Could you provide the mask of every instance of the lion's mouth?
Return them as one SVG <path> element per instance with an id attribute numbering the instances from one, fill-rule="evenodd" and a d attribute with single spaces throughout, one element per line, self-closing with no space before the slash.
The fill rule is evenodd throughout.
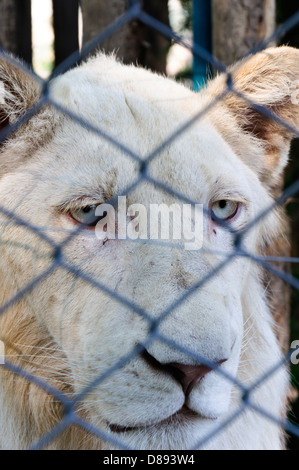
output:
<path id="1" fill-rule="evenodd" d="M 115 433 L 122 433 L 139 430 L 142 428 L 140 427 L 125 427 L 117 425 L 112 424 L 108 424 L 110 430 Z"/>
<path id="2" fill-rule="evenodd" d="M 151 428 L 167 426 L 180 423 L 180 424 L 200 419 L 205 420 L 213 420 L 218 418 L 212 418 L 208 416 L 204 416 L 190 409 L 185 403 L 178 411 L 158 422 L 142 424 L 134 426 L 123 426 L 113 423 L 107 423 L 110 430 L 115 433 L 123 433 L 142 430 L 146 428 L 147 430 Z M 155 370 L 169 374 L 179 382 L 184 388 L 183 379 L 184 373 L 172 364 L 162 364 L 158 361 L 144 349 L 141 356 L 148 365 Z M 187 399 L 188 393 L 189 395 L 188 389 L 184 391 Z M 196 381 L 198 383 L 203 377 Z"/>
<path id="3" fill-rule="evenodd" d="M 213 418 L 208 418 L 201 415 L 190 410 L 185 404 L 181 409 L 169 417 L 159 422 L 148 424 L 136 426 L 123 426 L 115 424 L 107 423 L 110 430 L 113 432 L 118 434 L 123 433 L 135 431 L 139 431 L 146 428 L 147 430 L 154 427 L 158 426 L 162 426 L 171 424 L 173 425 L 175 420 L 181 421 L 184 420 L 184 421 L 198 419 L 215 419 Z"/>

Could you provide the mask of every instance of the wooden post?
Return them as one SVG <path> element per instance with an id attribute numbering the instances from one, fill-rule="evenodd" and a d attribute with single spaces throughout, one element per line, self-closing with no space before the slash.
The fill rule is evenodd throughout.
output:
<path id="1" fill-rule="evenodd" d="M 167 58 L 168 52 L 171 44 L 170 40 L 151 28 L 140 25 L 142 28 L 142 40 L 140 44 L 140 48 L 138 60 L 139 64 L 157 72 L 164 73 L 166 72 Z M 144 11 L 164 24 L 169 25 L 169 19 L 168 0 L 152 0 L 150 1 L 144 1 Z"/>
<path id="2" fill-rule="evenodd" d="M 31 64 L 32 60 L 31 29 L 31 0 L 0 0 L 0 46 L 18 56 L 24 59 L 27 63 Z"/>
<path id="3" fill-rule="evenodd" d="M 0 46 L 15 54 L 17 54 L 16 28 L 16 15 L 15 0 L 2 0 L 0 3 Z"/>
<path id="4" fill-rule="evenodd" d="M 109 2 L 102 0 L 81 0 L 81 4 L 83 19 L 83 43 L 86 43 L 97 35 L 128 9 L 128 0 L 113 0 Z M 100 49 L 108 53 L 114 52 L 126 62 L 135 62 L 139 54 L 139 43 L 138 36 L 139 32 L 136 22 L 132 22 L 119 29 L 116 33 L 100 44 L 99 49 Z"/>
<path id="5" fill-rule="evenodd" d="M 166 67 L 166 60 L 170 41 L 151 28 L 145 26 L 137 21 L 132 21 L 120 29 L 112 36 L 102 43 L 99 48 L 107 53 L 114 52 L 122 59 L 124 63 L 137 63 L 158 72 L 165 73 Z M 104 0 L 81 0 L 81 4 L 83 19 L 83 43 L 86 43 L 98 34 L 114 21 L 118 17 L 127 11 L 129 4 L 128 0 L 113 0 L 109 3 Z M 165 24 L 169 25 L 168 10 L 168 4 L 167 0 L 152 0 L 149 2 L 144 0 L 144 11 L 145 11 Z"/>
<path id="6" fill-rule="evenodd" d="M 274 31 L 276 23 L 275 19 L 276 11 L 275 0 L 212 0 L 213 30 L 213 52 L 215 56 L 225 64 L 229 65 L 233 63 L 244 55 L 255 45 Z"/>

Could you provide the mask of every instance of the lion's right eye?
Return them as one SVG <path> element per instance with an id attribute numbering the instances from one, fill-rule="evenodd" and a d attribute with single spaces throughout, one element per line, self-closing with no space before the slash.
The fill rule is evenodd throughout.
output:
<path id="1" fill-rule="evenodd" d="M 94 204 L 95 205 L 89 205 L 82 208 L 70 210 L 69 212 L 69 216 L 76 222 L 85 226 L 90 227 L 95 227 L 98 222 L 104 217 L 105 217 L 105 213 L 101 216 L 96 215 L 96 210 L 98 206 Z"/>
<path id="2" fill-rule="evenodd" d="M 223 221 L 228 221 L 234 218 L 234 217 L 237 213 L 240 206 L 239 202 L 228 200 L 222 200 L 215 202 L 212 206 L 211 211 L 212 219 Z"/>

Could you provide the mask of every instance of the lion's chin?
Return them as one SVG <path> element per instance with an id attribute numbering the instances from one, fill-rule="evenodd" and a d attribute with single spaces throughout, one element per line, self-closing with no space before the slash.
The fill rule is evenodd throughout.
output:
<path id="1" fill-rule="evenodd" d="M 144 425 L 140 424 L 136 426 L 124 426 L 116 424 L 107 423 L 109 428 L 113 433 L 120 434 L 127 433 L 144 430 L 149 431 L 154 429 L 158 430 L 159 429 L 175 426 L 179 424 L 182 425 L 182 424 L 186 425 L 205 420 L 211 421 L 215 421 L 219 418 L 208 416 L 204 416 L 193 411 L 184 405 L 181 409 L 164 420 L 153 423 L 145 423 Z"/>
<path id="2" fill-rule="evenodd" d="M 125 448 L 137 450 L 187 450 L 201 448 L 206 448 L 206 437 L 212 433 L 214 429 L 218 427 L 218 418 L 213 418 L 200 415 L 190 410 L 185 406 L 177 412 L 166 419 L 154 423 L 134 426 L 122 426 L 115 424 L 108 425 L 109 430 L 121 444 L 117 444 L 116 447 L 108 445 L 107 449 L 114 449 Z"/>

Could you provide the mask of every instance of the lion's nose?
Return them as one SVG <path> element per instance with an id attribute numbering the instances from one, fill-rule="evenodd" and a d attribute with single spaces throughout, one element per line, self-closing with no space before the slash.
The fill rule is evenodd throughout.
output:
<path id="1" fill-rule="evenodd" d="M 214 369 L 205 365 L 187 365 L 176 363 L 170 363 L 166 365 L 168 366 L 168 371 L 175 379 L 181 383 L 185 396 L 188 397 L 192 390 L 195 385 L 206 375 Z M 225 359 L 217 362 L 216 365 L 218 366 L 227 360 Z"/>
<path id="2" fill-rule="evenodd" d="M 146 362 L 154 368 L 158 370 L 163 371 L 170 375 L 179 382 L 182 386 L 183 391 L 187 399 L 194 386 L 206 375 L 213 370 L 213 367 L 209 367 L 205 365 L 201 364 L 193 365 L 187 365 L 175 362 L 162 364 L 158 361 L 146 350 L 144 350 L 141 355 Z M 227 361 L 227 359 L 223 359 L 215 362 L 215 367 L 219 366 L 223 363 Z"/>

